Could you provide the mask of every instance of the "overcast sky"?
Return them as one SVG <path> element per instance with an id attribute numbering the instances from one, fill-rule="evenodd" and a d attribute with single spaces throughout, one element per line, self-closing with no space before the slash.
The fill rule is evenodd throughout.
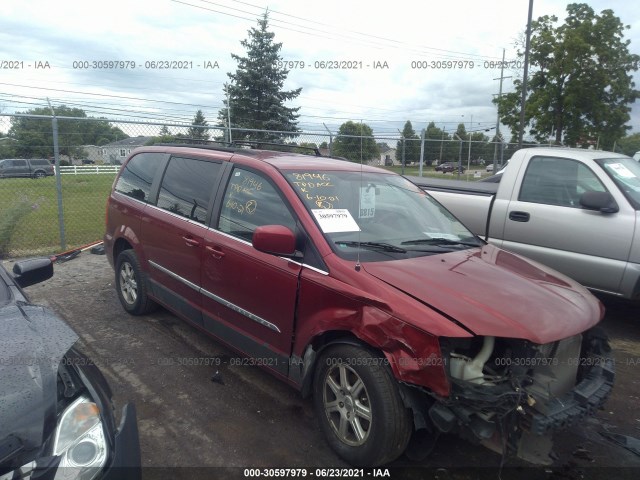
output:
<path id="1" fill-rule="evenodd" d="M 18 69 L 0 69 L 0 109 L 5 113 L 43 106 L 47 96 L 54 105 L 65 104 L 82 108 L 90 115 L 127 119 L 134 117 L 179 122 L 190 121 L 199 107 L 212 124 L 222 104 L 224 82 L 237 66 L 230 54 L 245 54 L 240 42 L 268 6 L 270 13 L 270 27 L 283 47 L 281 53 L 284 60 L 304 62 L 305 68 L 292 68 L 285 86 L 289 89 L 302 87 L 302 94 L 290 106 L 301 106 L 299 125 L 303 130 L 323 131 L 323 122 L 333 130 L 346 120 L 365 121 L 378 134 L 396 134 L 408 118 L 417 132 L 431 121 L 451 132 L 461 122 L 474 131 L 496 125 L 496 110 L 491 101 L 499 86 L 500 68 L 490 63 L 501 60 L 504 47 L 507 60 L 516 60 L 516 43 L 526 28 L 528 0 L 503 0 L 480 2 L 475 0 L 383 2 L 334 0 L 318 2 L 291 1 L 177 0 L 97 1 L 3 0 L 0 6 L 0 61 L 21 62 Z M 640 11 L 634 1 L 588 1 L 597 13 L 609 7 L 630 29 L 626 31 L 632 53 L 640 53 Z M 564 20 L 568 2 L 559 0 L 534 0 L 533 18 L 552 13 Z M 82 62 L 106 61 L 134 61 L 136 69 L 81 69 Z M 413 62 L 465 61 L 465 67 L 454 69 L 412 68 Z M 353 61 L 359 68 L 351 70 L 322 69 L 319 61 Z M 151 68 L 153 61 L 180 61 L 189 68 L 165 70 Z M 631 132 L 640 132 L 640 104 L 633 105 Z M 512 79 L 504 79 L 503 91 L 513 91 Z M 521 75 L 522 70 L 506 69 L 504 76 Z M 51 68 L 35 69 L 36 62 L 48 62 Z"/>

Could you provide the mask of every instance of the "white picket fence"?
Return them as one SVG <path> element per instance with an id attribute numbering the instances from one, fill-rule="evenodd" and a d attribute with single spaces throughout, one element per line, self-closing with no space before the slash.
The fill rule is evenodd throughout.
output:
<path id="1" fill-rule="evenodd" d="M 120 165 L 87 165 L 77 166 L 74 165 L 70 166 L 60 166 L 60 175 L 70 175 L 93 174 L 117 174 L 120 168 Z"/>

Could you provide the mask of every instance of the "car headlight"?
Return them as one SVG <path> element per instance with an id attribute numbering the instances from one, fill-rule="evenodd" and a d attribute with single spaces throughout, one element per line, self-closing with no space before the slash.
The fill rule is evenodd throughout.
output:
<path id="1" fill-rule="evenodd" d="M 95 478 L 105 464 L 108 456 L 108 447 L 98 405 L 85 396 L 81 396 L 70 405 L 63 413 L 59 421 L 56 432 L 53 449 L 53 454 L 61 457 L 56 479 L 74 479 L 89 480 Z"/>

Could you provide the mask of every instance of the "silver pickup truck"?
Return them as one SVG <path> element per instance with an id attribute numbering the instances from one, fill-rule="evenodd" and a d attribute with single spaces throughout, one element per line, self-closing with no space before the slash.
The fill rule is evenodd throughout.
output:
<path id="1" fill-rule="evenodd" d="M 639 299 L 640 293 L 640 164 L 629 157 L 611 152 L 561 148 L 532 148 L 515 151 L 498 183 L 470 182 L 419 177 L 407 177 L 441 202 L 476 234 L 491 243 L 543 263 L 573 278 L 593 290 L 629 299 Z"/>

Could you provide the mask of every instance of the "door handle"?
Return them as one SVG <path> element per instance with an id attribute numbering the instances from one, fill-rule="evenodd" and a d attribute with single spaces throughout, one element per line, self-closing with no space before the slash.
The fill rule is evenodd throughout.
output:
<path id="1" fill-rule="evenodd" d="M 218 247 L 206 246 L 205 248 L 207 252 L 208 252 L 216 259 L 222 259 L 225 255 L 225 253 Z"/>
<path id="2" fill-rule="evenodd" d="M 185 242 L 187 246 L 192 247 L 196 247 L 200 245 L 200 242 L 192 237 L 187 236 L 183 236 L 182 238 Z"/>
<path id="3" fill-rule="evenodd" d="M 530 218 L 530 214 L 527 212 L 517 211 L 513 211 L 509 213 L 509 219 L 514 221 L 521 222 L 528 222 Z"/>

